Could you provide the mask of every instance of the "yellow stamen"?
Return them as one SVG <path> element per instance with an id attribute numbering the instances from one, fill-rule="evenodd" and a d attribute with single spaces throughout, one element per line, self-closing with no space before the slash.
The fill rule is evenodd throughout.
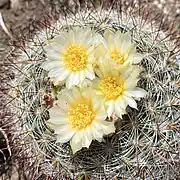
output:
<path id="1" fill-rule="evenodd" d="M 95 113 L 93 111 L 91 106 L 86 103 L 80 103 L 75 106 L 77 107 L 70 108 L 69 112 L 68 112 L 70 124 L 71 124 L 73 128 L 78 129 L 83 129 L 85 128 L 92 123 L 93 119 L 94 121 Z"/>
<path id="2" fill-rule="evenodd" d="M 123 64 L 124 63 L 126 58 L 125 57 L 121 52 L 115 49 L 111 52 L 111 59 L 115 61 L 115 62 L 119 64 Z"/>
<path id="3" fill-rule="evenodd" d="M 100 84 L 100 88 L 103 93 L 108 100 L 113 99 L 115 99 L 121 95 L 124 89 L 123 87 L 123 83 L 115 77 L 109 76 L 106 77 L 102 80 Z"/>
<path id="4" fill-rule="evenodd" d="M 64 54 L 64 60 L 67 68 L 70 70 L 75 72 L 80 71 L 86 68 L 87 63 L 88 59 L 87 51 L 86 48 L 80 45 L 74 44 L 70 44 L 67 48 Z"/>

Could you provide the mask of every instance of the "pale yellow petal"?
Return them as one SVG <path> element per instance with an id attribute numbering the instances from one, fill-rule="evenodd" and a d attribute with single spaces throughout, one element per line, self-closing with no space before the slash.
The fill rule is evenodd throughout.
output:
<path id="1" fill-rule="evenodd" d="M 124 96 L 125 100 L 129 106 L 135 109 L 137 109 L 137 105 L 136 101 L 132 98 L 127 96 Z"/>
<path id="2" fill-rule="evenodd" d="M 66 82 L 66 86 L 69 90 L 71 87 L 71 86 L 75 85 L 73 83 L 74 79 L 73 81 L 74 78 L 74 75 L 71 73 L 67 79 Z"/>
<path id="3" fill-rule="evenodd" d="M 122 115 L 126 114 L 126 111 L 121 107 L 117 105 L 115 105 L 115 113 L 118 117 L 122 118 Z"/>
<path id="4" fill-rule="evenodd" d="M 72 95 L 74 98 L 75 99 L 82 99 L 82 95 L 80 89 L 78 87 L 74 86 L 73 86 L 71 90 L 72 94 Z"/>
<path id="5" fill-rule="evenodd" d="M 124 83 L 124 88 L 126 91 L 130 91 L 136 87 L 137 85 L 137 81 L 138 83 L 139 79 L 130 77 L 127 79 L 126 80 Z"/>
<path id="6" fill-rule="evenodd" d="M 50 126 L 54 126 L 58 125 L 56 126 L 63 125 L 67 124 L 68 120 L 67 116 L 66 115 L 62 116 L 64 115 L 58 115 L 50 114 L 50 120 L 49 118 L 48 123 Z"/>
<path id="7" fill-rule="evenodd" d="M 54 105 L 53 107 L 48 110 L 49 112 L 52 116 L 56 116 L 65 115 L 65 111 L 61 108 L 57 106 Z M 59 103 L 57 101 L 54 103 Z"/>
<path id="8" fill-rule="evenodd" d="M 101 123 L 102 130 L 104 135 L 109 135 L 107 134 L 115 133 L 115 129 L 116 129 L 113 122 L 102 121 L 104 122 Z"/>
<path id="9" fill-rule="evenodd" d="M 131 90 L 126 91 L 125 94 L 126 95 L 132 97 L 141 98 L 146 96 L 147 94 L 147 92 L 143 89 L 137 87 Z"/>
<path id="10" fill-rule="evenodd" d="M 92 137 L 92 132 L 91 127 L 89 127 L 84 130 L 84 134 L 82 140 L 82 146 L 85 147 L 89 148 L 90 145 L 92 141 L 93 135 Z"/>
<path id="11" fill-rule="evenodd" d="M 141 60 L 146 56 L 139 53 L 134 53 L 132 59 L 133 57 L 133 62 L 132 60 L 133 64 L 137 64 L 141 62 Z"/>
<path id="12" fill-rule="evenodd" d="M 62 133 L 64 134 L 58 134 L 57 137 L 57 142 L 64 143 L 68 142 L 71 138 L 72 140 L 72 138 L 75 133 L 74 131 L 69 131 L 67 130 Z"/>
<path id="13" fill-rule="evenodd" d="M 41 67 L 46 70 L 48 71 L 54 68 L 62 66 L 62 63 L 59 61 L 44 61 L 46 62 L 42 63 Z"/>
<path id="14" fill-rule="evenodd" d="M 112 101 L 107 101 L 105 104 L 106 106 L 108 118 L 109 117 L 113 114 L 115 108 L 115 104 L 114 100 L 110 100 Z"/>
<path id="15" fill-rule="evenodd" d="M 79 72 L 79 76 L 81 84 L 85 79 L 85 73 L 86 72 L 83 71 Z"/>
<path id="16" fill-rule="evenodd" d="M 87 68 L 87 70 L 85 72 L 86 77 L 90 79 L 91 80 L 93 80 L 95 77 L 94 71 L 92 65 L 88 65 Z"/>
<path id="17" fill-rule="evenodd" d="M 70 73 L 69 71 L 65 69 L 61 69 L 61 71 L 59 68 L 59 74 L 60 75 L 56 76 L 56 81 L 61 82 L 65 80 L 66 80 Z"/>
<path id="18" fill-rule="evenodd" d="M 103 133 L 101 127 L 100 125 L 99 127 L 99 124 L 95 122 L 94 121 L 91 127 L 92 131 L 93 139 L 98 141 L 101 142 L 102 142 L 103 137 Z"/>
<path id="19" fill-rule="evenodd" d="M 56 77 L 60 75 L 61 75 L 62 71 L 63 73 L 65 69 L 63 68 L 65 67 L 58 67 L 51 69 L 48 74 L 49 77 Z"/>
<path id="20" fill-rule="evenodd" d="M 55 134 L 63 136 L 63 134 L 67 132 L 67 131 L 71 132 L 71 131 L 70 127 L 68 123 L 59 125 L 58 124 L 51 126 L 51 125 L 50 123 L 50 127 L 52 127 L 53 131 L 54 129 Z"/>
<path id="21" fill-rule="evenodd" d="M 118 106 L 122 108 L 123 109 L 125 109 L 127 105 L 127 103 L 124 97 L 124 95 L 122 95 L 116 100 L 115 104 L 116 108 Z"/>
<path id="22" fill-rule="evenodd" d="M 70 141 L 70 145 L 73 152 L 73 154 L 74 154 L 81 149 L 82 149 L 82 140 L 84 133 L 84 131 L 80 131 L 76 132 L 76 133 L 72 138 Z"/>

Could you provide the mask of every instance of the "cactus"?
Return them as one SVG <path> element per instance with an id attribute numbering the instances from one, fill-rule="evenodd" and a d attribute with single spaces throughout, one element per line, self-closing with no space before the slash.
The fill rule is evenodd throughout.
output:
<path id="1" fill-rule="evenodd" d="M 57 179 L 79 179 L 83 178 L 96 179 L 174 179 L 178 178 L 178 158 L 179 154 L 178 149 L 178 126 L 179 122 L 178 118 L 179 96 L 180 92 L 178 90 L 179 69 L 176 57 L 179 48 L 176 41 L 171 39 L 168 31 L 164 32 L 165 26 L 164 18 L 160 17 L 160 22 L 157 16 L 151 17 L 150 10 L 142 3 L 138 4 L 137 2 L 122 5 L 123 1 L 119 1 L 112 3 L 106 1 L 102 10 L 97 7 L 93 7 L 93 3 L 85 2 L 79 11 L 75 9 L 80 6 L 70 3 L 64 14 L 60 12 L 57 22 L 45 27 L 41 30 L 36 32 L 34 36 L 27 41 L 25 46 L 15 52 L 17 59 L 18 65 L 14 83 L 18 92 L 18 96 L 16 93 L 12 104 L 13 109 L 18 115 L 18 121 L 15 126 L 19 132 L 15 141 L 18 145 L 20 150 L 23 154 L 25 165 L 31 162 L 26 173 L 32 174 L 28 177 L 37 177 L 40 170 L 41 178 L 45 175 Z M 133 40 L 137 45 L 138 52 L 146 55 L 140 63 L 141 70 L 140 79 L 138 86 L 149 92 L 147 97 L 138 102 L 138 110 L 128 108 L 127 113 L 122 119 L 116 122 L 116 133 L 111 136 L 106 136 L 101 144 L 94 140 L 89 149 L 83 149 L 73 155 L 69 143 L 61 144 L 57 143 L 53 131 L 46 123 L 49 118 L 49 114 L 48 110 L 51 106 L 54 99 L 52 95 L 53 91 L 61 90 L 60 86 L 54 87 L 45 70 L 41 69 L 41 65 L 45 60 L 46 56 L 44 50 L 47 40 L 54 38 L 60 31 L 72 26 L 89 26 L 95 28 L 97 32 L 102 33 L 106 29 L 119 30 L 122 32 L 130 32 Z M 38 162 L 38 167 L 37 172 L 32 171 L 36 168 Z M 110 9 L 107 9 L 108 5 L 112 5 Z M 31 160 L 27 159 L 31 156 Z"/>

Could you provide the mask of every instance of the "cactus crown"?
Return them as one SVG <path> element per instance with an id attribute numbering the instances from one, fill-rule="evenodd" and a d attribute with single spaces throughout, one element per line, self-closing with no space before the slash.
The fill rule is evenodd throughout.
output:
<path id="1" fill-rule="evenodd" d="M 19 122 L 16 126 L 21 126 L 23 133 L 21 141 L 28 145 L 29 153 L 34 153 L 41 162 L 40 168 L 47 174 L 53 174 L 57 178 L 58 171 L 58 167 L 72 178 L 85 174 L 94 179 L 130 178 L 147 177 L 154 177 L 162 179 L 165 176 L 173 176 L 173 169 L 176 164 L 175 160 L 178 156 L 178 134 L 177 130 L 178 118 L 178 98 L 179 94 L 178 89 L 178 64 L 172 62 L 173 60 L 172 52 L 174 47 L 170 40 L 165 34 L 152 24 L 153 20 L 149 23 L 136 14 L 125 12 L 120 12 L 116 9 L 109 11 L 103 9 L 99 15 L 99 9 L 94 9 L 94 11 L 86 10 L 76 13 L 72 13 L 68 17 L 62 15 L 56 23 L 38 32 L 26 45 L 25 50 L 21 52 L 20 60 L 29 64 L 20 66 L 21 71 L 16 77 L 16 82 L 19 92 L 19 96 L 16 100 L 17 110 L 19 114 Z M 114 135 L 105 137 L 102 144 L 94 140 L 89 149 L 83 149 L 74 155 L 72 154 L 69 143 L 57 143 L 53 130 L 46 124 L 49 117 L 48 109 L 51 105 L 53 98 L 51 95 L 52 92 L 60 91 L 62 87 L 58 86 L 54 87 L 47 75 L 47 72 L 40 67 L 45 60 L 44 46 L 46 41 L 56 37 L 60 31 L 75 26 L 82 27 L 89 26 L 94 28 L 97 32 L 102 33 L 105 29 L 118 30 L 122 32 L 130 32 L 134 42 L 136 43 L 138 52 L 146 55 L 140 64 L 142 71 L 140 75 L 139 87 L 143 88 L 148 92 L 148 96 L 144 99 L 138 102 L 138 110 L 127 109 L 127 115 L 124 115 L 122 119 L 116 123 L 117 132 Z"/>

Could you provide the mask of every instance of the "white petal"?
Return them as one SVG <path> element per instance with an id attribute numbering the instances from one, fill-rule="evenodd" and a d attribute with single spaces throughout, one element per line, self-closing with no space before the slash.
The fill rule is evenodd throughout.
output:
<path id="1" fill-rule="evenodd" d="M 76 34 L 76 41 L 79 43 L 85 44 L 89 44 L 89 42 L 87 41 L 91 40 L 90 36 L 91 38 L 91 33 L 92 33 L 91 29 L 87 28 L 83 28 L 85 29 L 81 29 L 77 30 L 75 36 Z M 83 37 L 82 35 L 83 33 Z"/>
<path id="2" fill-rule="evenodd" d="M 82 146 L 85 147 L 89 148 L 90 145 L 92 141 L 92 136 L 91 127 L 89 127 L 84 131 L 84 135 L 82 139 Z"/>
<path id="3" fill-rule="evenodd" d="M 137 82 L 140 80 L 135 78 L 130 77 L 127 79 L 126 80 L 124 83 L 124 89 L 126 90 L 130 90 L 134 89 L 137 85 Z"/>
<path id="4" fill-rule="evenodd" d="M 60 81 L 60 82 L 65 80 L 68 76 L 70 73 L 69 71 L 64 69 L 63 72 L 62 70 L 60 74 L 59 72 L 59 74 L 55 79 L 56 81 Z"/>
<path id="5" fill-rule="evenodd" d="M 59 107 L 55 106 L 53 106 L 53 107 L 49 109 L 50 116 L 51 114 L 55 116 L 60 116 L 65 114 L 64 110 Z M 58 101 L 57 102 L 58 104 Z"/>
<path id="6" fill-rule="evenodd" d="M 74 79 L 73 84 L 74 85 L 80 86 L 78 85 L 81 84 L 80 73 L 78 73 L 74 75 Z"/>
<path id="7" fill-rule="evenodd" d="M 74 131 L 68 131 L 66 130 L 63 134 L 59 135 L 57 135 L 57 142 L 64 143 L 68 142 L 73 136 L 75 133 Z"/>
<path id="8" fill-rule="evenodd" d="M 79 76 L 81 84 L 85 79 L 85 73 L 86 72 L 83 71 L 79 72 Z"/>
<path id="9" fill-rule="evenodd" d="M 106 42 L 103 42 L 103 44 L 101 44 L 98 47 L 96 47 L 96 49 L 95 49 L 95 55 L 97 59 L 99 59 L 105 56 L 104 56 L 107 53 L 107 49 L 104 46 L 108 46 L 106 45 L 107 43 Z M 95 62 L 94 63 L 98 64 L 98 62 L 97 61 Z M 104 44 L 104 45 L 103 45 Z"/>
<path id="10" fill-rule="evenodd" d="M 122 118 L 122 115 L 126 114 L 126 111 L 119 106 L 115 106 L 115 114 L 120 118 Z"/>
<path id="11" fill-rule="evenodd" d="M 95 97 L 93 99 L 93 103 L 92 103 L 94 107 L 95 112 L 97 112 L 96 115 L 96 119 L 100 121 L 102 121 L 106 119 L 107 118 L 107 114 L 104 106 L 104 102 L 100 101 Z"/>
<path id="12" fill-rule="evenodd" d="M 67 79 L 66 81 L 66 85 L 69 90 L 73 84 L 73 77 L 72 72 Z"/>
<path id="13" fill-rule="evenodd" d="M 61 33 L 58 37 L 57 35 L 54 39 L 51 39 L 55 42 L 53 43 L 56 44 L 56 46 L 55 46 L 58 51 L 59 47 L 59 46 L 65 44 L 66 40 L 66 34 L 65 33 Z M 58 47 L 57 45 L 58 44 Z"/>
<path id="14" fill-rule="evenodd" d="M 102 122 L 100 126 L 102 127 L 103 134 L 106 135 L 110 134 L 115 132 L 115 128 L 114 123 L 105 121 L 103 122 Z"/>
<path id="15" fill-rule="evenodd" d="M 122 118 L 122 115 L 125 114 L 126 114 L 126 113 L 125 109 L 127 105 L 124 98 L 119 99 L 121 100 L 116 101 L 115 106 L 115 113 L 118 117 Z"/>
<path id="16" fill-rule="evenodd" d="M 80 131 L 76 132 L 76 133 L 73 137 L 70 142 L 71 148 L 73 152 L 73 154 L 74 154 L 81 149 L 82 149 L 82 140 L 84 132 L 85 131 Z"/>
<path id="17" fill-rule="evenodd" d="M 74 99 L 74 97 L 71 90 L 70 90 L 66 88 L 64 89 L 62 89 L 60 93 L 59 92 L 57 96 L 58 100 L 57 103 L 60 108 L 61 106 L 61 110 L 62 108 L 67 114 L 68 108 L 69 110 L 70 105 L 76 101 L 76 99 Z"/>
<path id="18" fill-rule="evenodd" d="M 87 50 L 88 58 L 88 62 L 93 62 L 94 60 L 94 52 L 95 54 L 94 50 L 95 52 L 95 47 L 91 45 L 90 45 Z"/>
<path id="19" fill-rule="evenodd" d="M 93 80 L 95 77 L 94 71 L 93 70 L 92 65 L 87 67 L 88 68 L 85 73 L 87 78 L 90 78 L 88 79 Z"/>
<path id="20" fill-rule="evenodd" d="M 96 115 L 96 119 L 99 121 L 104 121 L 106 119 L 107 115 L 105 112 L 105 111 Z"/>
<path id="21" fill-rule="evenodd" d="M 91 42 L 93 44 L 97 46 L 101 43 L 104 43 L 105 40 L 104 39 L 102 36 L 102 35 L 95 33 L 97 34 L 94 34 L 92 39 Z"/>
<path id="22" fill-rule="evenodd" d="M 123 95 L 122 95 L 116 100 L 115 104 L 116 108 L 118 106 L 122 108 L 123 109 L 125 109 L 127 105 L 126 101 L 125 100 Z"/>
<path id="23" fill-rule="evenodd" d="M 92 92 L 93 90 L 90 89 L 90 93 L 88 94 L 87 95 L 88 91 L 86 94 L 86 96 L 90 96 L 90 94 L 92 98 L 93 97 L 92 99 L 93 105 L 95 111 L 99 111 L 102 115 L 102 112 L 105 112 L 104 106 L 103 102 L 98 99 L 95 97 L 94 98 L 95 92 L 96 91 Z"/>
<path id="24" fill-rule="evenodd" d="M 52 69 L 51 69 L 48 74 L 49 77 L 56 77 L 60 75 L 61 75 L 61 72 L 62 74 L 65 70 L 64 67 L 57 67 Z"/>
<path id="25" fill-rule="evenodd" d="M 63 48 L 64 50 L 64 46 L 61 44 L 57 42 L 53 41 L 54 42 L 49 42 L 49 44 L 44 47 L 44 50 L 48 56 L 49 53 L 56 53 L 57 55 L 60 54 L 60 50 L 61 52 Z"/>
<path id="26" fill-rule="evenodd" d="M 92 82 L 92 88 L 97 89 L 98 88 L 101 81 L 99 78 L 95 78 Z"/>
<path id="27" fill-rule="evenodd" d="M 120 44 L 124 39 L 123 40 L 124 35 L 123 37 L 124 34 L 120 33 L 122 32 L 118 30 L 119 31 L 116 31 L 114 36 L 115 42 L 116 44 L 116 42 Z M 118 45 L 118 44 L 117 43 L 117 45 Z"/>
<path id="28" fill-rule="evenodd" d="M 74 99 L 79 99 L 77 100 L 82 99 L 82 96 L 79 88 L 74 86 L 73 85 L 72 92 Z"/>
<path id="29" fill-rule="evenodd" d="M 76 36 L 77 37 L 75 33 L 76 32 L 72 30 L 71 29 L 67 35 L 67 40 L 66 38 L 67 42 L 69 42 L 74 44 L 76 42 L 77 44 L 76 40 Z"/>
<path id="30" fill-rule="evenodd" d="M 94 70 L 98 78 L 103 79 L 104 76 L 103 75 L 102 71 L 99 69 L 101 68 L 95 67 Z M 94 81 L 96 79 L 95 77 Z M 99 59 L 99 61 L 100 61 L 100 60 Z"/>
<path id="31" fill-rule="evenodd" d="M 64 125 L 60 125 L 52 126 L 52 128 L 55 132 L 55 134 L 61 134 L 62 135 L 68 131 L 70 131 L 70 127 L 69 124 L 62 124 Z"/>
<path id="32" fill-rule="evenodd" d="M 109 117 L 113 114 L 115 106 L 114 101 L 110 101 L 112 102 L 106 102 L 107 112 L 108 117 Z"/>
<path id="33" fill-rule="evenodd" d="M 139 98 L 145 97 L 147 94 L 147 92 L 143 89 L 137 87 L 132 90 L 127 90 L 125 93 L 125 95 L 134 97 Z"/>
<path id="34" fill-rule="evenodd" d="M 100 123 L 94 122 L 91 127 L 93 136 L 93 139 L 98 140 L 96 141 L 102 142 L 103 134 L 101 127 L 100 128 L 99 124 Z"/>
<path id="35" fill-rule="evenodd" d="M 88 79 L 84 79 L 80 85 L 80 88 L 84 88 L 87 87 L 85 88 L 91 87 L 92 83 L 92 81 Z"/>
<path id="36" fill-rule="evenodd" d="M 133 64 L 137 64 L 140 63 L 140 62 L 144 57 L 145 56 L 139 53 L 134 53 L 133 56 Z"/>
<path id="37" fill-rule="evenodd" d="M 103 76 L 103 77 L 107 76 L 108 73 L 112 71 L 111 64 L 109 60 L 103 59 L 103 61 L 100 65 L 100 70 Z"/>
<path id="38" fill-rule="evenodd" d="M 58 125 L 56 126 L 60 125 L 67 124 L 68 120 L 68 119 L 66 115 L 62 116 L 64 115 L 60 115 L 50 114 L 50 120 L 49 118 L 48 123 L 50 126 L 54 126 Z"/>
<path id="39" fill-rule="evenodd" d="M 135 100 L 130 97 L 126 96 L 124 96 L 124 97 L 126 101 L 129 106 L 135 109 L 137 109 L 137 104 Z"/>
<path id="40" fill-rule="evenodd" d="M 62 96 L 63 101 L 64 100 L 69 104 L 74 103 L 75 100 L 73 94 L 69 92 L 66 92 L 61 94 Z M 64 96 L 64 97 L 63 98 L 63 96 Z"/>
<path id="41" fill-rule="evenodd" d="M 54 48 L 57 46 L 57 43 L 55 47 L 55 44 L 55 43 L 52 43 L 44 47 L 44 50 L 48 57 L 49 54 L 52 54 L 53 56 L 53 54 L 57 56 L 58 58 L 59 50 L 59 46 L 58 49 Z"/>
<path id="42" fill-rule="evenodd" d="M 121 77 L 122 75 L 124 79 L 128 82 L 130 82 L 134 80 L 138 79 L 138 77 L 140 73 L 140 68 L 137 67 L 137 65 L 130 66 L 129 62 L 127 62 L 125 66 L 125 63 L 122 69 L 121 67 Z"/>
<path id="43" fill-rule="evenodd" d="M 142 70 L 138 67 L 136 66 L 138 65 L 134 65 L 132 66 L 133 68 L 134 69 L 130 70 L 130 76 L 133 78 L 138 78 L 141 71 Z"/>
<path id="44" fill-rule="evenodd" d="M 72 85 L 79 85 L 80 83 L 80 74 L 78 73 L 71 73 L 71 81 Z"/>
<path id="45" fill-rule="evenodd" d="M 132 45 L 131 38 L 132 40 L 131 35 L 130 33 L 126 33 L 122 34 L 122 33 L 117 31 L 115 36 L 117 36 L 117 38 L 115 38 L 116 47 L 119 48 L 120 46 L 120 48 L 123 52 L 128 53 L 130 50 Z"/>
<path id="46" fill-rule="evenodd" d="M 43 63 L 41 64 L 43 65 L 41 65 L 43 69 L 47 70 L 48 71 L 52 69 L 60 66 L 61 65 L 60 61 L 47 61 Z"/>
<path id="47" fill-rule="evenodd" d="M 66 101 L 66 99 L 65 99 L 60 95 L 62 94 L 58 94 L 57 96 L 58 100 L 56 101 L 59 107 L 59 112 L 60 110 L 63 114 L 67 113 L 68 108 L 69 110 L 69 105 Z"/>
<path id="48" fill-rule="evenodd" d="M 104 33 L 104 36 L 108 43 L 107 45 L 107 43 L 103 43 L 103 44 L 108 50 L 108 45 L 110 44 L 114 44 L 113 39 L 114 41 L 114 34 L 111 30 L 107 29 L 106 29 Z"/>
<path id="49" fill-rule="evenodd" d="M 49 60 L 56 61 L 62 61 L 63 57 L 61 53 L 60 55 L 60 52 L 58 52 L 52 49 L 53 50 L 49 50 L 49 52 L 46 52 L 46 55 Z"/>
<path id="50" fill-rule="evenodd" d="M 63 86 L 65 82 L 66 81 L 58 81 L 55 77 L 51 77 L 52 83 L 53 81 L 54 86 L 59 86 L 57 85 L 62 86 Z"/>

